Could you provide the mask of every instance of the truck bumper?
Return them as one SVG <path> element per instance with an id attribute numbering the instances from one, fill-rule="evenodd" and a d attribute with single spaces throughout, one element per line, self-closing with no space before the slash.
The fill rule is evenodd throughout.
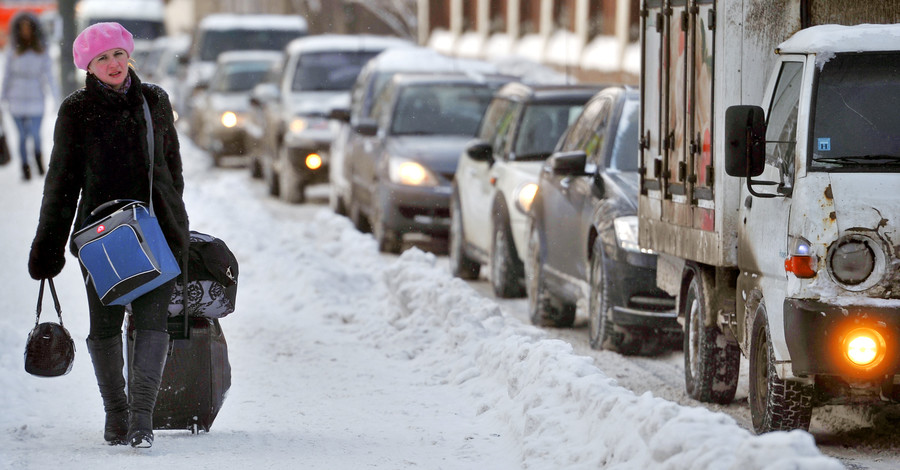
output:
<path id="1" fill-rule="evenodd" d="M 821 375 L 831 375 L 853 380 L 863 380 L 881 378 L 898 374 L 900 360 L 900 308 L 892 306 L 838 306 L 814 300 L 800 299 L 785 299 L 784 304 L 784 327 L 794 375 L 798 376 Z M 844 354 L 845 342 L 852 333 L 861 328 L 871 329 L 884 339 L 884 351 L 882 360 L 867 366 L 855 366 Z"/>

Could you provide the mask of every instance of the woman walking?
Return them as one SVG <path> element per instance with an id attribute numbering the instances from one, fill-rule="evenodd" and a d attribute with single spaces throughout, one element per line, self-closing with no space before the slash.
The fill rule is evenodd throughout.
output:
<path id="1" fill-rule="evenodd" d="M 28 268 L 32 279 L 52 278 L 60 273 L 65 262 L 64 248 L 72 227 L 80 228 L 91 211 L 105 202 L 116 199 L 132 199 L 146 201 L 151 192 L 147 169 L 153 168 L 152 197 L 155 212 L 167 241 L 177 259 L 181 259 L 189 243 L 188 218 L 182 197 L 184 185 L 179 144 L 169 97 L 159 86 L 142 83 L 128 61 L 134 48 L 133 35 L 118 23 L 97 23 L 78 34 L 73 46 L 74 65 L 87 71 L 86 86 L 72 93 L 60 105 L 37 231 L 31 249 Z M 168 350 L 167 309 L 174 286 L 173 280 L 134 300 L 131 305 L 134 328 L 133 359 L 127 396 L 125 391 L 122 328 L 125 313 L 124 306 L 103 306 L 84 268 L 90 317 L 90 329 L 87 341 L 106 415 L 104 438 L 110 445 L 129 444 L 134 447 L 151 447 L 153 440 L 152 416 Z M 153 127 L 155 155 L 149 155 L 143 107 L 144 101 L 149 106 Z"/>
<path id="2" fill-rule="evenodd" d="M 24 11 L 17 14 L 10 24 L 11 40 L 6 52 L 5 70 L 0 100 L 5 104 L 17 127 L 19 136 L 19 150 L 22 166 L 23 178 L 28 181 L 31 177 L 27 143 L 31 139 L 36 169 L 40 175 L 44 175 L 40 133 L 46 98 L 55 102 L 59 95 L 57 83 L 54 77 L 51 59 L 46 50 L 40 24 L 35 15 L 30 12 Z"/>

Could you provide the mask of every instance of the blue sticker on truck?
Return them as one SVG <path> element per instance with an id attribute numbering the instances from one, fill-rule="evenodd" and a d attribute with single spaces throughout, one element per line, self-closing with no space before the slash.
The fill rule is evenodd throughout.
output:
<path id="1" fill-rule="evenodd" d="M 831 145 L 830 138 L 818 138 L 817 145 L 817 149 L 820 151 L 830 151 L 831 149 Z"/>

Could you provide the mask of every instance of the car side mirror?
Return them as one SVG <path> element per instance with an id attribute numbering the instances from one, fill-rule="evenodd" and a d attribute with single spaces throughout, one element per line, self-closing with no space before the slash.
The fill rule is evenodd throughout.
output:
<path id="1" fill-rule="evenodd" d="M 728 175 L 736 177 L 754 177 L 762 174 L 765 160 L 765 142 L 766 128 L 764 111 L 760 106 L 739 105 L 727 107 L 725 118 L 725 168 Z"/>
<path id="2" fill-rule="evenodd" d="M 561 152 L 552 155 L 548 158 L 547 163 L 551 171 L 554 176 L 585 176 L 586 154 L 582 149 L 577 151 Z"/>
<path id="3" fill-rule="evenodd" d="M 333 108 L 329 114 L 329 118 L 335 120 L 340 121 L 345 123 L 350 121 L 350 113 L 348 109 L 344 108 Z"/>
<path id="4" fill-rule="evenodd" d="M 369 136 L 369 137 L 377 135 L 378 130 L 378 126 L 376 121 L 371 119 L 364 119 L 357 123 L 353 128 L 354 131 L 359 134 L 365 136 Z"/>
<path id="5" fill-rule="evenodd" d="M 493 150 L 490 144 L 481 140 L 474 140 L 467 145 L 465 152 L 468 157 L 475 161 L 482 162 L 493 163 Z"/>
<path id="6" fill-rule="evenodd" d="M 250 93 L 250 102 L 255 106 L 261 106 L 266 103 L 276 100 L 279 94 L 277 86 L 272 83 L 262 83 L 255 86 Z"/>

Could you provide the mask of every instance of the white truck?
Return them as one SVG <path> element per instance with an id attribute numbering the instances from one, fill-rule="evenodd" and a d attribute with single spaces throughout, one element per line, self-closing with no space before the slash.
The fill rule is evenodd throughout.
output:
<path id="1" fill-rule="evenodd" d="M 735 397 L 741 352 L 749 361 L 749 401 L 754 431 L 808 429 L 813 407 L 831 404 L 900 401 L 900 70 L 900 24 L 900 1 L 848 2 L 841 0 L 642 0 L 641 192 L 639 198 L 639 242 L 658 253 L 657 285 L 678 298 L 678 315 L 684 326 L 685 385 L 688 395 L 700 401 L 728 403 Z"/>

